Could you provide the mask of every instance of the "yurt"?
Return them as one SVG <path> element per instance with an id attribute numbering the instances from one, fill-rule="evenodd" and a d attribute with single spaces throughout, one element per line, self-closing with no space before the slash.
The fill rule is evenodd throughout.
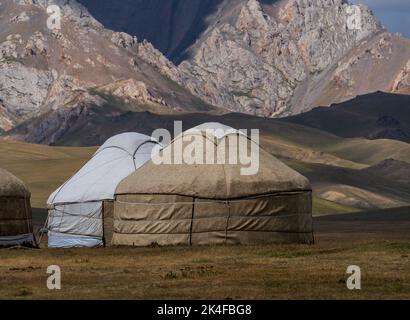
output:
<path id="1" fill-rule="evenodd" d="M 242 171 L 243 165 L 230 161 L 226 155 L 239 153 L 239 143 L 234 144 L 245 133 L 217 123 L 209 123 L 189 130 L 176 138 L 156 156 L 139 170 L 123 180 L 116 189 L 116 199 L 114 205 L 114 231 L 112 244 L 134 246 L 165 245 L 258 244 L 283 243 L 313 243 L 312 210 L 312 193 L 309 181 L 304 177 L 261 148 L 257 142 L 245 136 L 246 151 L 258 161 L 258 170 L 254 174 L 244 175 Z M 161 159 L 167 154 L 176 155 L 192 151 L 208 153 L 210 149 L 204 145 L 213 146 L 214 163 L 210 161 L 192 164 L 182 163 L 166 163 Z M 215 128 L 222 129 L 209 134 Z M 209 159 L 209 153 L 202 157 Z"/>
<path id="2" fill-rule="evenodd" d="M 48 199 L 49 212 L 48 221 L 48 246 L 54 248 L 85 247 L 95 247 L 110 244 L 113 226 L 113 206 L 114 192 L 119 182 L 151 159 L 151 155 L 159 151 L 161 147 L 159 143 L 150 137 L 137 133 L 123 133 L 110 138 L 99 148 L 90 161 L 83 166 L 77 173 L 55 191 Z"/>
<path id="3" fill-rule="evenodd" d="M 19 246 L 19 245 L 26 246 L 24 245 L 30 246 L 34 244 L 32 218 L 32 214 L 30 202 L 30 192 L 23 182 L 5 170 L 0 169 L 0 247 Z"/>

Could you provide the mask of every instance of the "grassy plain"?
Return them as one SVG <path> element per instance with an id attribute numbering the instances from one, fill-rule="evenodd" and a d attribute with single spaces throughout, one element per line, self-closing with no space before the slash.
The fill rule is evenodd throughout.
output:
<path id="1" fill-rule="evenodd" d="M 69 249 L 63 250 L 41 249 L 0 249 L 0 299 L 410 299 L 410 222 L 407 209 L 381 212 L 377 219 L 365 218 L 357 214 L 315 218 L 316 245 L 231 246 L 199 247 Z M 62 273 L 62 290 L 51 291 L 46 288 L 46 267 L 55 264 L 59 265 Z M 346 270 L 349 265 L 359 265 L 362 272 L 362 290 L 351 291 L 346 288 Z"/>
<path id="2" fill-rule="evenodd" d="M 385 146 L 397 142 L 382 141 L 383 146 L 368 142 L 372 146 L 367 154 L 362 153 L 368 149 L 355 148 L 356 140 L 343 140 L 327 134 L 321 141 L 318 133 L 314 148 L 288 134 L 286 140 L 280 138 L 280 127 L 275 138 L 263 139 L 264 146 L 290 165 L 310 178 L 314 189 L 315 245 L 240 246 L 148 248 L 114 248 L 57 250 L 47 249 L 0 249 L 0 299 L 396 299 L 410 299 L 410 208 L 390 209 L 378 212 L 363 213 L 357 208 L 326 200 L 317 191 L 324 187 L 328 190 L 341 190 L 346 185 L 362 190 L 369 190 L 401 202 L 409 195 L 406 187 L 394 181 L 370 175 L 362 169 L 388 156 L 389 152 L 383 153 Z M 96 147 L 82 148 L 52 147 L 5 141 L 0 141 L 0 167 L 7 169 L 23 180 L 32 191 L 33 217 L 37 228 L 41 226 L 46 216 L 45 205 L 48 195 L 82 166 L 95 153 Z M 46 267 L 55 264 L 60 265 L 62 272 L 62 290 L 52 292 L 46 288 Z M 346 268 L 353 264 L 362 267 L 362 291 L 351 291 L 346 288 Z M 407 158 L 406 152 L 407 144 L 403 144 L 403 153 L 397 158 Z M 350 193 L 348 200 L 356 196 Z M 371 198 L 363 198 L 364 203 Z"/>

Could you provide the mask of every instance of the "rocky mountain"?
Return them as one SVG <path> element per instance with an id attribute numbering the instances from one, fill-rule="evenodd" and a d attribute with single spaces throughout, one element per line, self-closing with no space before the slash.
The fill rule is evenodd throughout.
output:
<path id="1" fill-rule="evenodd" d="M 354 6 L 343 0 L 230 0 L 208 1 L 177 0 L 169 1 L 139 1 L 81 0 L 101 21 L 111 27 L 144 37 L 153 42 L 165 54 L 176 62 L 181 62 L 178 68 L 181 74 L 179 83 L 196 95 L 212 104 L 232 110 L 271 117 L 288 115 L 303 112 L 319 105 L 328 105 L 378 90 L 405 93 L 410 93 L 410 41 L 399 36 L 385 32 L 366 6 Z M 142 21 L 147 22 L 147 28 L 141 25 Z"/>
<path id="2" fill-rule="evenodd" d="M 96 19 L 109 29 L 130 34 L 135 35 L 139 38 L 148 40 L 170 60 L 176 63 L 182 62 L 186 56 L 187 50 L 206 29 L 208 25 L 207 18 L 217 11 L 219 5 L 222 0 L 119 0 L 77 0 L 86 7 Z"/>
<path id="3" fill-rule="evenodd" d="M 193 77 L 195 81 L 187 81 L 186 85 L 192 92 L 213 104 L 227 107 L 233 110 L 270 117 L 290 115 L 308 110 L 315 106 L 344 101 L 358 95 L 379 90 L 394 92 L 410 93 L 409 81 L 410 41 L 399 36 L 384 32 L 368 8 L 364 6 L 354 7 L 342 0 L 320 1 L 291 0 L 283 1 L 267 1 L 263 3 L 255 0 L 237 1 L 235 7 L 222 5 L 217 13 L 218 19 L 191 49 L 192 58 L 181 63 L 178 69 L 189 78 Z M 360 25 L 352 27 L 348 24 L 356 7 L 359 11 Z"/>
<path id="4" fill-rule="evenodd" d="M 9 138 L 53 144 L 59 140 L 59 135 L 73 126 L 76 121 L 88 126 L 96 109 L 114 117 L 121 116 L 127 112 L 148 111 L 155 113 L 208 112 L 221 112 L 232 111 L 267 117 L 283 117 L 301 113 L 320 105 L 325 106 L 349 100 L 359 95 L 377 91 L 410 94 L 410 40 L 384 31 L 367 6 L 354 6 L 343 0 L 122 0 L 79 0 L 82 4 L 73 0 L 5 0 L 0 3 L 0 127 L 3 131 L 24 126 L 25 130 L 12 130 L 8 132 Z M 62 11 L 62 29 L 50 30 L 47 26 L 46 4 L 58 4 Z"/>
<path id="5" fill-rule="evenodd" d="M 8 130 L 23 122 L 57 111 L 62 114 L 78 113 L 87 106 L 115 105 L 122 110 L 147 110 L 170 113 L 191 110 L 201 110 L 210 111 L 211 107 L 171 80 L 174 66 L 157 50 L 150 44 L 124 33 L 118 33 L 106 29 L 90 15 L 84 7 L 75 1 L 59 0 L 50 1 L 42 0 L 6 0 L 0 2 L 0 128 Z M 47 25 L 50 15 L 46 12 L 47 6 L 56 3 L 61 9 L 61 29 L 51 28 Z"/>

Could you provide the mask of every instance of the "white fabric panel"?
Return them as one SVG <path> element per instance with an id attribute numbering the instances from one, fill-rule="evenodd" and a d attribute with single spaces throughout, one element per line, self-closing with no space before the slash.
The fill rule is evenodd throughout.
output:
<path id="1" fill-rule="evenodd" d="M 107 200 L 113 200 L 115 190 L 120 181 L 125 178 L 151 159 L 151 154 L 153 150 L 158 153 L 161 148 L 157 142 L 153 141 L 150 137 L 136 133 L 124 133 L 111 138 L 101 147 L 98 150 L 92 159 L 71 178 L 51 195 L 48 200 L 49 205 Z"/>
<path id="2" fill-rule="evenodd" d="M 27 244 L 32 244 L 34 243 L 33 234 L 22 234 L 24 235 L 10 236 L 4 237 L 0 237 L 0 246 L 6 246 L 4 247 L 11 246 L 15 246 Z"/>
<path id="3" fill-rule="evenodd" d="M 64 185 L 50 197 L 49 204 L 70 203 L 74 203 L 92 201 L 96 201 L 106 199 L 113 199 L 114 192 L 119 182 L 135 170 L 133 159 L 129 154 L 119 149 L 107 149 L 92 158 L 93 159 L 83 167 Z"/>
<path id="4" fill-rule="evenodd" d="M 126 151 L 130 154 L 133 154 L 138 147 L 145 142 L 152 140 L 149 136 L 133 132 L 119 134 L 110 138 L 97 150 L 96 154 L 105 149 L 112 147 L 117 147 L 122 149 Z"/>
<path id="5" fill-rule="evenodd" d="M 48 226 L 48 230 L 57 233 L 62 233 L 74 235 L 98 237 L 101 239 L 103 237 L 102 214 L 102 202 L 94 202 L 90 203 L 85 203 L 62 205 L 56 205 L 54 209 L 49 210 Z"/>
<path id="6" fill-rule="evenodd" d="M 151 143 L 145 143 L 139 147 L 137 152 L 135 153 L 134 157 L 134 161 L 136 169 L 140 168 L 142 166 L 148 161 L 150 160 L 152 155 L 154 155 L 158 154 L 162 147 L 160 145 Z"/>
<path id="7" fill-rule="evenodd" d="M 98 247 L 103 245 L 103 241 L 100 239 L 91 237 L 71 235 L 52 232 L 53 231 L 48 231 L 48 248 L 69 248 L 92 247 Z"/>

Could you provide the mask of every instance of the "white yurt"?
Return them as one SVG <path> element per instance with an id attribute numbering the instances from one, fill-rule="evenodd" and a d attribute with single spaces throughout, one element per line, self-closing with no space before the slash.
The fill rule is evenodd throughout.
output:
<path id="1" fill-rule="evenodd" d="M 55 191 L 48 199 L 49 212 L 48 221 L 48 246 L 54 248 L 85 247 L 94 247 L 109 244 L 113 227 L 112 225 L 113 203 L 115 190 L 120 182 L 151 159 L 151 155 L 159 152 L 161 148 L 160 144 L 149 136 L 137 133 L 123 133 L 110 138 L 99 148 L 90 161 L 83 166 L 78 172 Z"/>

